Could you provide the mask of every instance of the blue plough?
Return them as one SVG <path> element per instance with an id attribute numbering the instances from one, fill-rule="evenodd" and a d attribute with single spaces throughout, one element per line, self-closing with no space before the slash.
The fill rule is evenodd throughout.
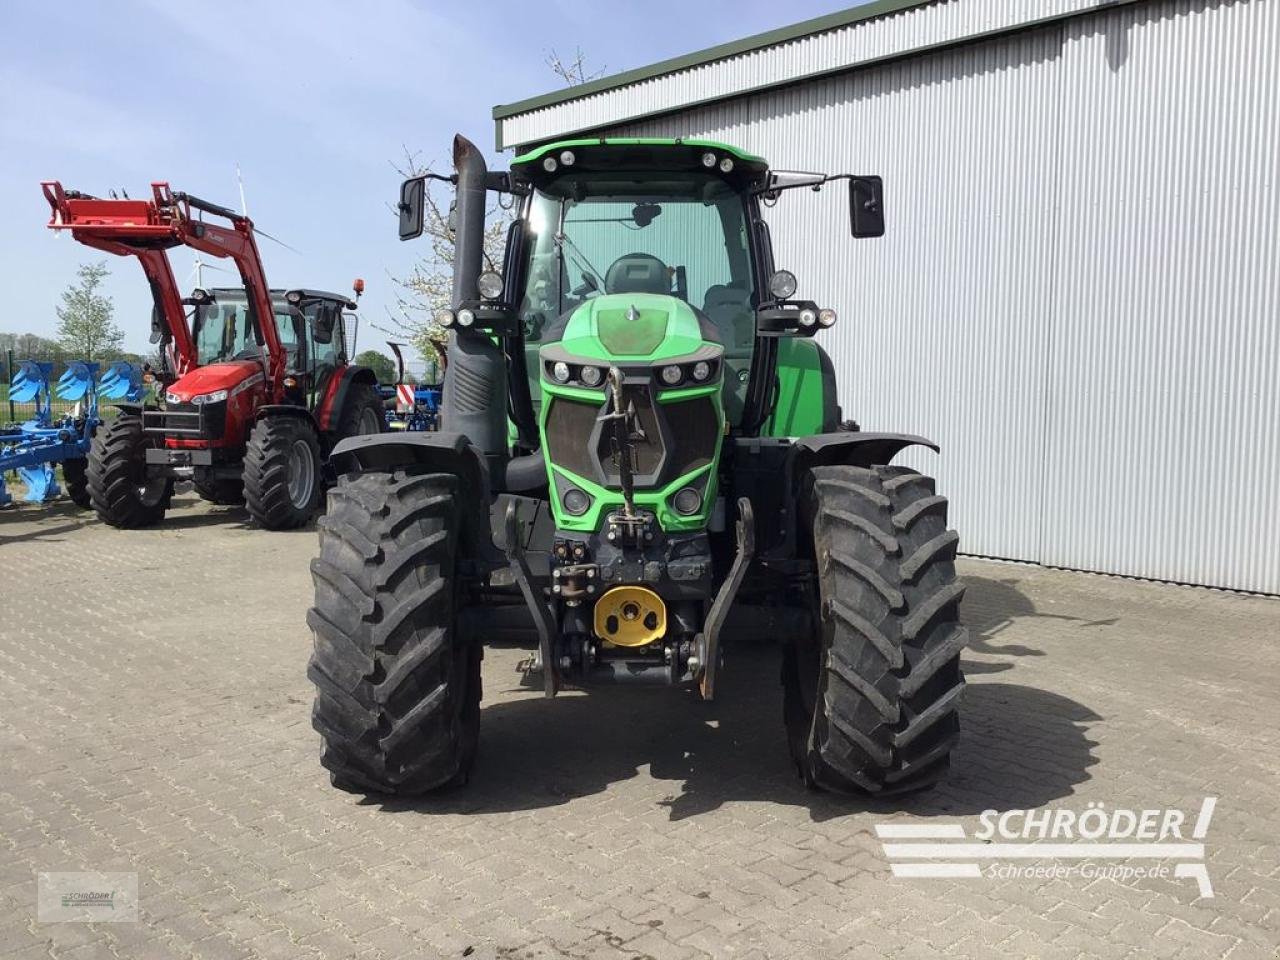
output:
<path id="1" fill-rule="evenodd" d="M 20 424 L 0 428 L 0 508 L 13 502 L 4 482 L 7 472 L 16 470 L 26 489 L 25 502 L 46 503 L 61 492 L 55 478 L 54 465 L 62 463 L 70 494 L 80 506 L 88 506 L 84 486 L 85 464 L 94 431 L 100 423 L 99 399 L 138 402 L 145 393 L 141 371 L 127 361 L 110 362 L 99 379 L 100 364 L 80 361 L 69 364 L 54 389 L 59 400 L 77 405 L 74 412 L 55 417 L 52 408 L 53 393 L 49 381 L 53 368 L 52 362 L 24 361 L 10 383 L 9 396 L 12 401 L 35 404 L 35 416 Z"/>

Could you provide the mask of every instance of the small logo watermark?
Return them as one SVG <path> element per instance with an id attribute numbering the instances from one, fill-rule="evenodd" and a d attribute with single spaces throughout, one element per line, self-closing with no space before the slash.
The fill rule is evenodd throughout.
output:
<path id="1" fill-rule="evenodd" d="M 112 872 L 82 871 L 78 872 L 41 872 L 37 874 L 37 920 L 42 923 L 63 922 L 130 922 L 138 920 L 138 874 L 133 872 Z"/>
<path id="2" fill-rule="evenodd" d="M 1206 866 L 1204 842 L 1218 798 L 1207 796 L 1194 820 L 1179 809 L 1108 809 L 1104 803 L 1091 802 L 1083 812 L 1064 808 L 985 810 L 979 817 L 979 826 L 970 839 L 962 824 L 876 824 L 876 831 L 895 877 L 1030 879 L 1108 878 L 1124 881 L 1136 879 L 1194 879 L 1202 898 L 1215 896 Z"/>

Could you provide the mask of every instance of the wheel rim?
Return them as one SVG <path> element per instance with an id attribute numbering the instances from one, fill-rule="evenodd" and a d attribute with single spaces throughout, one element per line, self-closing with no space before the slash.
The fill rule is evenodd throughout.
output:
<path id="1" fill-rule="evenodd" d="M 136 488 L 139 501 L 144 505 L 148 507 L 156 506 L 163 497 L 167 482 L 166 477 L 157 476 L 148 478 Z"/>
<path id="2" fill-rule="evenodd" d="M 291 502 L 295 508 L 304 509 L 310 505 L 315 483 L 315 462 L 313 450 L 304 439 L 294 440 L 290 450 L 288 468 L 288 491 Z"/>
<path id="3" fill-rule="evenodd" d="M 374 407 L 365 407 L 361 412 L 357 425 L 357 432 L 362 435 L 380 432 L 381 422 L 379 413 Z"/>

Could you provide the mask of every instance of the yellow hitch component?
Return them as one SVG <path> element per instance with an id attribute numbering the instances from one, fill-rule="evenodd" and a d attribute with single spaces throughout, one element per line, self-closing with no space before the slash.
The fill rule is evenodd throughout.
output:
<path id="1" fill-rule="evenodd" d="M 598 637 L 609 644 L 625 647 L 645 646 L 663 636 L 666 631 L 666 607 L 661 597 L 648 588 L 639 586 L 617 586 L 604 593 L 596 603 L 594 610 L 594 631 Z"/>

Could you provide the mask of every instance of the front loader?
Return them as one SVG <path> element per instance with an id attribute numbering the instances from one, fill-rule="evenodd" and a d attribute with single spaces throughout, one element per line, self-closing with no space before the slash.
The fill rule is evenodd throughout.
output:
<path id="1" fill-rule="evenodd" d="M 253 520 L 272 530 L 296 528 L 309 520 L 322 496 L 327 454 L 340 439 L 382 430 L 382 404 L 372 371 L 347 363 L 343 314 L 357 305 L 349 297 L 310 289 L 272 290 L 267 284 L 251 220 L 237 212 L 154 183 L 151 200 L 101 199 L 64 189 L 56 181 L 41 184 L 53 214 L 49 226 L 103 252 L 138 258 L 153 294 L 152 339 L 165 359 L 161 380 L 164 395 L 158 409 L 129 404 L 97 430 L 88 456 L 88 494 L 98 516 L 113 527 L 132 528 L 157 524 L 167 511 L 175 480 L 190 480 L 201 497 L 220 504 L 245 503 Z M 166 251 L 184 245 L 208 255 L 233 260 L 244 287 L 194 291 L 184 299 L 178 289 Z M 229 225 L 205 221 L 205 214 L 228 221 Z"/>
<path id="2" fill-rule="evenodd" d="M 538 644 L 530 675 L 549 697 L 566 686 L 685 684 L 711 700 L 722 682 L 724 649 L 753 628 L 784 640 L 784 717 L 793 761 L 805 783 L 837 791 L 885 796 L 926 788 L 944 775 L 957 735 L 964 628 L 954 562 L 957 539 L 931 479 L 890 461 L 907 446 L 937 447 L 916 436 L 862 431 L 840 412 L 832 363 L 814 336 L 837 322 L 835 310 L 798 297 L 795 275 L 776 267 L 762 208 L 782 201 L 786 191 L 847 181 L 852 236 L 876 237 L 885 231 L 879 177 L 787 173 L 727 144 L 698 140 L 580 139 L 545 145 L 515 158 L 509 171 L 490 172 L 472 143 L 454 140 L 457 232 L 452 304 L 435 318 L 451 332 L 439 433 L 354 438 L 334 448 L 337 472 L 313 570 L 314 724 L 323 737 L 322 762 L 339 788 L 371 794 L 419 794 L 467 780 L 478 750 L 481 647 L 523 624 Z M 486 196 L 507 194 L 516 209 L 500 271 L 482 268 Z M 405 182 L 400 203 L 402 239 L 421 234 L 425 179 Z"/>

